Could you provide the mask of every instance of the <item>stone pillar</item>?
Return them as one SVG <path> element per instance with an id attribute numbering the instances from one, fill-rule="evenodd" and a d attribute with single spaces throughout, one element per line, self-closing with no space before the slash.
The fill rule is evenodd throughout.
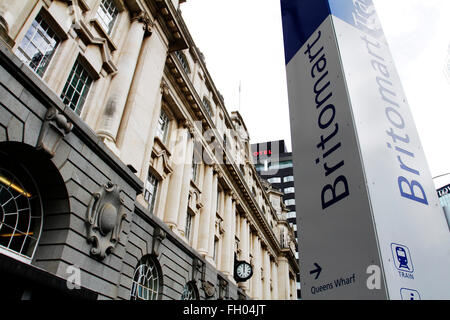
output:
<path id="1" fill-rule="evenodd" d="M 194 218 L 193 225 L 192 246 L 194 248 L 198 249 L 199 247 L 199 235 L 201 216 L 201 212 L 202 208 L 198 208 L 200 209 L 199 213 L 196 214 Z M 204 165 L 200 165 L 198 168 L 198 173 L 197 180 L 199 189 L 201 190 L 202 188 L 204 177 Z M 202 204 L 200 200 L 200 205 L 202 205 L 203 207 L 203 202 Z M 202 195 L 199 196 L 202 197 Z"/>
<path id="2" fill-rule="evenodd" d="M 141 148 L 148 145 L 153 146 L 154 136 L 156 129 L 156 123 L 153 119 L 159 120 L 161 101 L 161 90 L 167 95 L 169 90 L 162 77 L 167 56 L 167 45 L 159 31 L 155 28 L 150 37 L 145 37 L 142 45 L 141 52 L 135 71 L 117 136 L 116 140 L 116 144 L 120 151 L 121 158 L 124 163 L 133 165 L 139 173 L 141 170 L 142 162 L 142 158 L 147 157 L 146 148 Z"/>
<path id="3" fill-rule="evenodd" d="M 167 195 L 167 202 L 164 217 L 164 221 L 175 233 L 179 233 L 177 228 L 180 205 L 181 195 L 185 165 L 187 146 L 188 130 L 182 125 L 178 128 L 172 165 L 173 171 L 170 178 L 169 187 L 169 191 Z"/>
<path id="4" fill-rule="evenodd" d="M 290 288 L 291 300 L 297 300 L 297 293 L 296 286 L 296 282 L 295 278 L 290 278 Z"/>
<path id="5" fill-rule="evenodd" d="M 197 249 L 200 253 L 206 257 L 208 255 L 209 241 L 210 234 L 214 235 L 213 234 L 214 230 L 210 230 L 210 221 L 212 208 L 212 204 L 213 172 L 213 166 L 205 164 L 204 170 L 204 174 L 202 190 L 202 202 L 203 206 L 200 212 L 200 221 L 198 233 L 198 242 Z"/>
<path id="6" fill-rule="evenodd" d="M 234 280 L 233 276 L 234 272 L 234 262 L 235 252 L 237 251 L 236 244 L 236 213 L 237 199 L 236 195 L 232 192 L 231 194 L 232 200 L 231 222 L 231 236 L 230 234 L 231 242 L 231 258 L 229 262 L 228 270 L 231 270 L 231 274 L 230 277 L 233 282 Z"/>
<path id="7" fill-rule="evenodd" d="M 19 1 L 17 0 L 0 0 L 0 35 L 10 47 L 14 46 L 13 40 L 17 35 L 24 21 L 34 8 L 36 1 L 24 0 Z"/>
<path id="8" fill-rule="evenodd" d="M 219 173 L 215 165 L 213 168 L 213 178 L 211 200 L 210 221 L 209 219 L 210 224 L 209 227 L 210 233 L 208 241 L 208 254 L 206 259 L 213 264 L 215 264 L 214 259 L 214 253 L 215 231 L 216 216 L 217 208 L 218 186 L 218 181 Z"/>
<path id="9" fill-rule="evenodd" d="M 250 279 L 250 296 L 254 299 L 256 299 L 256 295 L 257 281 L 260 281 L 257 279 L 256 272 L 256 258 L 257 236 L 252 231 L 250 234 L 250 238 L 252 250 L 252 258 L 251 262 L 253 269 L 253 275 Z"/>
<path id="10" fill-rule="evenodd" d="M 271 270 L 272 288 L 272 295 L 271 299 L 273 300 L 277 300 L 279 299 L 278 286 L 278 273 L 277 266 L 275 262 L 276 261 L 271 261 Z"/>
<path id="11" fill-rule="evenodd" d="M 160 189 L 157 194 L 159 194 L 159 198 L 155 199 L 158 201 L 158 205 L 156 208 L 156 202 L 155 204 L 155 208 L 157 210 L 153 212 L 153 214 L 163 221 L 164 217 L 165 207 L 168 191 L 168 187 L 170 181 L 169 177 L 167 177 L 161 181 L 158 182 L 158 188 L 161 188 Z"/>
<path id="12" fill-rule="evenodd" d="M 191 171 L 194 146 L 193 132 L 193 128 L 188 125 L 189 135 L 187 143 L 187 147 L 185 159 L 180 198 L 180 206 L 178 218 L 178 230 L 181 235 L 185 236 L 186 221 L 189 196 L 190 185 L 191 177 Z M 190 239 L 186 239 L 188 243 Z"/>
<path id="13" fill-rule="evenodd" d="M 125 42 L 118 61 L 118 72 L 112 80 L 109 88 L 107 101 L 100 119 L 100 124 L 97 130 L 98 135 L 102 138 L 107 146 L 118 154 L 118 150 L 115 144 L 118 131 L 129 92 L 136 67 L 145 32 L 148 26 L 147 21 L 142 14 L 132 17 L 131 25 Z"/>
<path id="14" fill-rule="evenodd" d="M 241 217 L 240 222 L 240 231 L 241 251 L 241 260 L 243 260 L 247 262 L 251 262 L 249 260 L 249 248 L 250 232 L 247 218 L 245 217 Z M 239 283 L 239 286 L 244 290 L 248 290 L 249 286 L 248 281 L 244 282 Z"/>
<path id="15" fill-rule="evenodd" d="M 268 300 L 272 299 L 271 298 L 270 286 L 271 270 L 270 258 L 267 250 L 263 248 L 262 252 L 263 256 L 263 275 L 264 279 L 263 294 L 263 299 Z"/>
<path id="16" fill-rule="evenodd" d="M 259 238 L 257 234 L 255 234 L 254 241 L 253 252 L 254 250 L 254 262 L 253 266 L 254 270 L 253 276 L 254 278 L 253 285 L 254 283 L 253 292 L 253 298 L 258 300 L 262 299 L 262 292 L 261 271 L 261 243 Z"/>
<path id="17" fill-rule="evenodd" d="M 137 172 L 139 172 L 139 176 L 142 181 L 146 178 L 148 170 L 148 164 L 150 160 L 151 154 L 153 147 L 156 130 L 157 125 L 161 111 L 162 105 L 162 97 L 164 93 L 168 93 L 168 86 L 163 80 L 160 84 L 160 89 L 155 99 L 153 113 L 152 111 L 150 122 L 151 122 L 147 138 L 147 142 L 145 146 L 144 156 L 142 160 L 141 170 Z"/>
<path id="18" fill-rule="evenodd" d="M 224 239 L 222 249 L 222 261 L 220 269 L 225 275 L 229 276 L 233 276 L 233 266 L 232 262 L 234 261 L 234 249 L 233 251 L 234 236 L 232 216 L 234 215 L 233 210 L 233 204 L 232 195 L 228 192 L 224 194 L 225 198 L 224 211 L 224 228 L 225 230 L 224 235 Z"/>
<path id="19" fill-rule="evenodd" d="M 289 273 L 289 265 L 286 257 L 279 257 L 278 260 L 278 285 L 279 299 L 284 300 L 289 300 L 290 298 L 290 294 Z"/>

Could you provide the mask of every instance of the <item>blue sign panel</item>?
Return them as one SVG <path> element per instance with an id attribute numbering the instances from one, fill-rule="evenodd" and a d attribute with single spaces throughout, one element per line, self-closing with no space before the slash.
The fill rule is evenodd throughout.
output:
<path id="1" fill-rule="evenodd" d="M 281 8 L 283 23 L 283 28 L 285 55 L 285 61 L 286 65 L 305 43 L 326 18 L 331 14 L 337 17 L 355 27 L 377 38 L 383 35 L 382 29 L 377 20 L 374 6 L 372 0 L 361 0 L 357 1 L 349 0 L 281 0 Z"/>

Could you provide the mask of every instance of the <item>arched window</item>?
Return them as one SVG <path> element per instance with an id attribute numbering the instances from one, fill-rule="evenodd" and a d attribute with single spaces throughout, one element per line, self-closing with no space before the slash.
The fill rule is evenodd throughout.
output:
<path id="1" fill-rule="evenodd" d="M 33 257 L 42 229 L 42 204 L 40 195 L 36 184 L 24 165 L 10 159 L 6 154 L 0 153 L 0 252 L 18 259 L 25 262 L 30 262 Z"/>
<path id="2" fill-rule="evenodd" d="M 131 292 L 131 300 L 158 300 L 160 295 L 160 291 L 161 277 L 158 267 L 157 261 L 153 257 L 147 256 L 142 258 L 140 262 L 135 270 L 134 274 L 132 287 Z"/>
<path id="3" fill-rule="evenodd" d="M 198 300 L 199 298 L 199 294 L 198 296 L 197 290 L 195 286 L 191 281 L 184 286 L 183 291 L 181 296 L 181 300 Z"/>

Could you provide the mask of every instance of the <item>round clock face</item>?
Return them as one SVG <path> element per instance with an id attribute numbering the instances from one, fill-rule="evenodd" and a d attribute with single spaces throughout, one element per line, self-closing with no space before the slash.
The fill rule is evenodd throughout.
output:
<path id="1" fill-rule="evenodd" d="M 251 275 L 252 271 L 251 265 L 250 265 L 247 263 L 243 262 L 237 266 L 236 272 L 238 277 L 243 279 L 247 278 Z"/>

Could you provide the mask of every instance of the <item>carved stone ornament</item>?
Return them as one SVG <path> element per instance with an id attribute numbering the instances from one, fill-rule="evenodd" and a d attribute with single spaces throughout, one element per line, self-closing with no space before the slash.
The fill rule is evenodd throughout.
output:
<path id="1" fill-rule="evenodd" d="M 154 229 L 152 247 L 152 255 L 156 256 L 156 257 L 160 255 L 161 251 L 161 245 L 162 241 L 166 238 L 167 235 L 165 231 L 159 227 L 158 227 Z"/>
<path id="2" fill-rule="evenodd" d="M 213 297 L 216 291 L 216 290 L 215 286 L 211 283 L 207 281 L 203 281 L 202 286 L 202 287 L 204 291 L 206 296 L 209 298 Z"/>
<path id="3" fill-rule="evenodd" d="M 50 157 L 54 156 L 57 148 L 62 138 L 72 130 L 73 124 L 68 121 L 67 118 L 54 107 L 50 107 L 47 111 L 44 121 L 41 128 L 36 147 L 38 150 L 42 150 L 47 153 Z"/>
<path id="4" fill-rule="evenodd" d="M 94 193 L 87 210 L 88 238 L 88 242 L 92 243 L 91 254 L 100 259 L 104 259 L 114 248 L 119 240 L 119 238 L 122 228 L 122 222 L 127 216 L 123 203 L 123 199 L 119 197 L 121 189 L 116 185 L 111 182 L 107 182 L 99 191 Z"/>
<path id="5" fill-rule="evenodd" d="M 131 21 L 135 21 L 136 20 L 143 24 L 143 29 L 144 29 L 146 34 L 151 34 L 151 31 L 154 26 L 154 24 L 151 20 L 149 15 L 145 12 L 144 11 L 140 11 L 132 14 L 132 17 Z"/>

